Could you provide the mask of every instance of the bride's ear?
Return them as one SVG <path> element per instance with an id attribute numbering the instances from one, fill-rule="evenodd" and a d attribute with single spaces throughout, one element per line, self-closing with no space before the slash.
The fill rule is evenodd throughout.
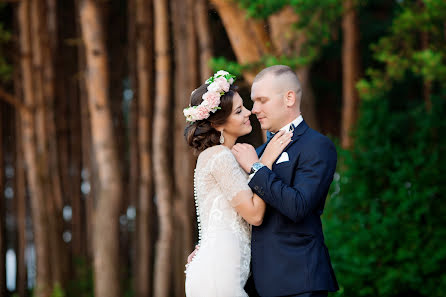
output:
<path id="1" fill-rule="evenodd" d="M 216 126 L 215 124 L 211 123 L 211 127 L 212 127 L 219 132 L 220 132 L 224 129 L 223 128 L 222 126 Z"/>

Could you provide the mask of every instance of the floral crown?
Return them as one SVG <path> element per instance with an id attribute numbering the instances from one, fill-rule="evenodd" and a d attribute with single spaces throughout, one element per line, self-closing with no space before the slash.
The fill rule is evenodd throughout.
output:
<path id="1" fill-rule="evenodd" d="M 197 106 L 189 106 L 183 110 L 184 115 L 188 123 L 193 123 L 199 120 L 207 119 L 210 116 L 211 112 L 214 113 L 222 107 L 219 107 L 220 101 L 221 96 L 228 92 L 236 77 L 228 72 L 223 70 L 220 70 L 213 75 L 213 76 L 206 80 L 205 84 L 208 84 L 207 91 L 202 97 L 203 100 L 201 104 Z"/>

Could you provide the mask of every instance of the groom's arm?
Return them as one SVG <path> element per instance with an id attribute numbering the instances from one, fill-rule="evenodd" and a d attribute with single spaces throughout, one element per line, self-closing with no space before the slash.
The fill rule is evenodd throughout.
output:
<path id="1" fill-rule="evenodd" d="M 267 203 L 295 222 L 302 220 L 319 206 L 321 197 L 325 195 L 332 181 L 337 159 L 335 149 L 332 143 L 327 139 L 327 143 L 320 143 L 314 146 L 314 149 L 303 151 L 298 162 L 297 168 L 295 168 L 295 177 L 292 185 L 288 185 L 282 181 L 278 175 L 266 167 L 263 167 L 256 172 L 250 181 L 249 185 L 253 191 Z"/>

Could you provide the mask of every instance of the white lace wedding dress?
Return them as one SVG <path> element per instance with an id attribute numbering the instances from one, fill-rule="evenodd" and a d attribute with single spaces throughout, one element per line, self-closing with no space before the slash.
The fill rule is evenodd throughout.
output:
<path id="1" fill-rule="evenodd" d="M 248 296 L 244 290 L 244 286 L 248 278 L 251 252 L 250 246 L 251 234 L 251 227 L 233 208 L 240 203 L 235 196 L 242 191 L 251 191 L 247 182 L 247 175 L 238 164 L 230 149 L 222 145 L 218 145 L 207 149 L 200 154 L 197 161 L 194 184 L 195 188 L 195 197 L 199 230 L 199 243 L 200 247 L 194 258 L 186 268 L 186 277 L 185 288 L 187 297 L 235 297 Z"/>

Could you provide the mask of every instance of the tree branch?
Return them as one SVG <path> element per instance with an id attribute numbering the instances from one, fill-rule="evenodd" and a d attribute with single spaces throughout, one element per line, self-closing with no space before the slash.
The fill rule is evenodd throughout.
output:
<path id="1" fill-rule="evenodd" d="M 16 98 L 12 95 L 10 94 L 2 88 L 0 86 L 0 99 L 1 99 L 10 104 L 18 109 L 22 112 L 30 113 L 31 111 L 31 109 L 25 105 L 23 104 Z"/>

